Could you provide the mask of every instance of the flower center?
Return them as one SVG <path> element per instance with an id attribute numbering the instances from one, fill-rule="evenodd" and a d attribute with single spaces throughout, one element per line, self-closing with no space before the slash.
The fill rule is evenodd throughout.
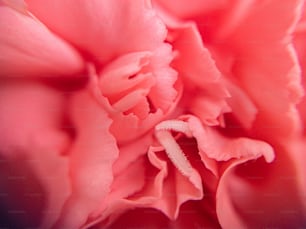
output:
<path id="1" fill-rule="evenodd" d="M 106 67 L 103 70 L 100 74 L 99 84 L 103 95 L 106 96 L 114 109 L 125 114 L 133 113 L 141 118 L 145 118 L 150 111 L 149 103 L 150 93 L 156 82 L 150 63 L 151 54 L 147 52 L 137 52 L 124 55 L 115 60 Z"/>
<path id="2" fill-rule="evenodd" d="M 156 125 L 155 130 L 155 135 L 160 144 L 163 146 L 167 155 L 177 169 L 185 176 L 189 177 L 193 171 L 192 166 L 181 148 L 172 134 L 171 131 L 173 131 L 185 134 L 188 137 L 192 137 L 192 135 L 189 128 L 187 123 L 183 121 L 177 120 L 166 120 Z"/>

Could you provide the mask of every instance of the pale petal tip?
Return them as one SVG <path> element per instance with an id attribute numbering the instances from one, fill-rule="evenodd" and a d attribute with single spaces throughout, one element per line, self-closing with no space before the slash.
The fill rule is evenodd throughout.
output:
<path id="1" fill-rule="evenodd" d="M 267 163 L 272 163 L 275 159 L 275 154 L 273 148 L 271 146 L 267 146 L 269 147 L 268 149 L 263 155 Z"/>

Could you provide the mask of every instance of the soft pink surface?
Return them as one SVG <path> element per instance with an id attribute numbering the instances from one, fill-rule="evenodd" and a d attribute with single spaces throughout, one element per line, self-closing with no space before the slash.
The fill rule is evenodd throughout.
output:
<path id="1" fill-rule="evenodd" d="M 259 228 L 263 227 L 294 228 L 302 227 L 306 220 L 305 137 L 305 81 L 305 14 L 303 0 L 280 1 L 276 0 L 257 1 L 253 0 L 193 0 L 176 2 L 172 0 L 88 0 L 16 1 L 0 0 L 0 156 L 11 163 L 21 164 L 17 172 L 31 171 L 29 187 L 34 189 L 37 185 L 42 198 L 36 200 L 34 212 L 43 209 L 37 222 L 41 228 L 121 228 L 125 227 L 172 228 Z M 7 203 L 24 202 L 21 196 L 14 201 L 8 198 Z M 10 181 L 4 180 L 6 186 Z"/>
<path id="2" fill-rule="evenodd" d="M 306 87 L 306 46 L 305 42 L 306 36 L 306 11 L 304 6 L 304 9 L 302 13 L 302 17 L 299 22 L 295 30 L 294 37 L 294 44 L 296 48 L 299 59 L 299 62 L 301 66 L 302 76 L 302 84 L 304 88 L 305 91 Z M 306 101 L 305 96 L 299 104 L 298 108 L 302 115 L 301 116 L 304 123 L 304 135 L 306 135 L 306 130 L 305 126 L 306 120 Z"/>
<path id="3" fill-rule="evenodd" d="M 41 23 L 29 15 L 22 14 L 7 6 L 0 2 L 0 26 L 1 30 L 0 39 L 0 64 L 1 72 L 0 77 L 11 77 L 40 76 L 70 75 L 80 72 L 83 66 L 83 62 L 79 54 L 68 44 L 53 34 Z"/>
<path id="4" fill-rule="evenodd" d="M 291 225 L 303 225 L 302 206 L 300 201 L 305 199 L 305 172 L 303 164 L 305 152 L 301 145 L 294 149 L 288 149 L 284 141 L 291 139 L 293 146 L 301 128 L 300 118 L 295 106 L 299 101 L 303 93 L 300 83 L 300 72 L 303 68 L 303 58 L 298 59 L 290 36 L 297 22 L 303 1 L 267 1 L 260 3 L 253 1 L 236 1 L 218 5 L 218 10 L 213 9 L 205 15 L 199 16 L 200 9 L 191 12 L 186 2 L 184 8 L 166 1 L 159 1 L 160 6 L 182 19 L 195 20 L 204 40 L 222 74 L 227 78 L 225 82 L 230 95 L 228 102 L 234 116 L 227 120 L 228 128 L 225 133 L 231 136 L 246 134 L 270 141 L 276 151 L 276 160 L 266 173 L 259 178 L 264 182 L 257 184 L 252 180 L 248 181 L 247 172 L 239 174 L 242 178 L 233 176 L 234 166 L 226 172 L 220 180 L 220 190 L 217 194 L 221 200 L 220 205 L 225 207 L 219 213 L 228 212 L 228 214 L 218 216 L 222 227 L 233 227 L 239 228 L 247 226 L 256 227 L 263 225 L 272 225 L 285 228 Z M 302 56 L 304 43 L 300 29 L 295 42 L 298 46 L 298 54 Z M 250 171 L 267 167 L 257 162 L 255 167 L 250 167 Z M 233 183 L 230 188 L 235 191 L 222 191 L 232 179 Z M 202 1 L 199 8 L 206 10 L 206 1 Z M 303 118 L 305 116 L 303 103 L 299 107 Z M 237 121 L 247 129 L 237 129 Z M 173 20 L 168 20 L 169 27 L 173 29 Z M 275 208 L 270 206 L 279 206 L 279 211 L 275 213 Z M 239 144 L 239 149 L 236 153 L 243 149 L 243 144 Z M 208 164 L 213 172 L 215 165 Z M 281 204 L 277 201 L 283 199 L 288 199 Z M 292 183 L 289 178 L 298 181 Z M 257 152 L 256 147 L 251 148 Z M 165 15 L 164 10 L 160 14 Z M 234 193 L 242 193 L 235 196 Z M 233 117 L 236 121 L 232 123 Z"/>
<path id="5" fill-rule="evenodd" d="M 107 62 L 123 54 L 131 52 L 148 50 L 153 51 L 159 46 L 166 35 L 166 31 L 162 22 L 156 18 L 155 13 L 150 7 L 149 1 L 139 0 L 125 0 L 103 1 L 95 0 L 91 1 L 73 0 L 56 0 L 52 1 L 26 0 L 29 9 L 34 15 L 54 32 L 61 37 L 76 46 L 91 58 L 102 63 Z"/>
<path id="6" fill-rule="evenodd" d="M 60 156 L 66 151 L 70 144 L 69 137 L 61 128 L 62 116 L 62 112 L 64 108 L 64 97 L 54 90 L 40 84 L 29 82 L 18 82 L 14 81 L 1 84 L 0 104 L 1 108 L 0 118 L 1 122 L 0 129 L 1 138 L 0 143 L 0 151 L 2 156 L 13 161 L 21 159 L 24 163 L 24 168 L 30 167 L 43 188 L 43 193 L 46 199 L 44 203 L 45 208 L 42 213 L 43 225 L 51 225 L 59 216 L 60 210 L 63 204 L 70 192 L 68 172 L 68 159 Z M 23 171 L 23 166 L 16 169 L 19 170 Z M 18 198 L 22 199 L 22 194 Z"/>
<path id="7" fill-rule="evenodd" d="M 297 139 L 297 141 L 292 144 L 293 149 L 290 149 L 295 162 L 297 165 L 298 171 L 300 175 L 299 184 L 300 182 L 301 192 L 302 197 L 304 206 L 306 206 L 306 180 L 303 176 L 306 172 L 306 167 L 303 162 L 306 161 L 306 129 L 305 125 L 306 121 L 306 100 L 304 96 L 298 106 L 299 111 L 303 122 L 303 135 L 301 139 Z M 294 45 L 295 45 L 301 66 L 302 74 L 302 82 L 305 94 L 306 88 L 306 46 L 305 42 L 306 36 L 306 17 L 305 2 L 303 10 L 301 17 L 302 16 L 295 30 L 294 37 Z"/>

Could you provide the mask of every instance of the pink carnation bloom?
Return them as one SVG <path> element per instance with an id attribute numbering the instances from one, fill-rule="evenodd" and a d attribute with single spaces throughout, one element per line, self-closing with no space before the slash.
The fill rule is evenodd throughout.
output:
<path id="1" fill-rule="evenodd" d="M 306 136 L 306 113 L 303 92 L 305 86 L 306 23 L 303 0 L 269 0 L 265 1 L 245 0 L 182 0 L 178 2 L 171 0 L 87 0 L 53 0 L 48 1 L 30 0 L 21 1 L 0 0 L 0 119 L 1 191 L 6 220 L 5 225 L 51 228 L 126 228 L 133 227 L 156 228 L 259 228 L 263 227 L 296 228 L 305 226 L 306 196 L 305 160 Z"/>

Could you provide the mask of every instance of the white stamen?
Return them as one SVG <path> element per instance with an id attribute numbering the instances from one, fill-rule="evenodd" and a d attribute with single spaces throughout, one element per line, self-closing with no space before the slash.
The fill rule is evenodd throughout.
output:
<path id="1" fill-rule="evenodd" d="M 179 120 L 167 120 L 162 122 L 157 125 L 156 124 L 155 130 L 157 131 L 162 130 L 166 130 L 170 131 L 171 130 L 183 133 L 188 137 L 192 137 L 192 134 L 187 123 L 183 121 Z"/>
<path id="2" fill-rule="evenodd" d="M 182 121 L 178 120 L 168 120 L 160 123 L 155 127 L 155 135 L 157 139 L 164 148 L 169 158 L 177 169 L 185 176 L 190 176 L 192 172 L 192 166 L 188 160 L 186 156 L 174 138 L 170 132 L 171 130 L 179 132 L 186 134 L 186 136 L 191 137 L 192 135 L 189 129 L 188 124 Z"/>

